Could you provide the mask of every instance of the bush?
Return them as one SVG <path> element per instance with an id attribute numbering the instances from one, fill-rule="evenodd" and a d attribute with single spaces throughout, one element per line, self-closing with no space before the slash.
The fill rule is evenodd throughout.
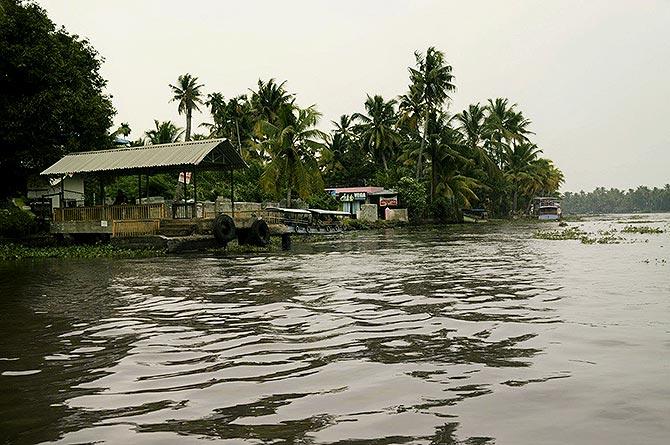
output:
<path id="1" fill-rule="evenodd" d="M 406 176 L 400 179 L 397 184 L 399 206 L 408 209 L 408 214 L 410 221 L 414 222 L 422 219 L 425 214 L 427 205 L 426 200 L 426 188 L 424 184 L 411 177 Z"/>
<path id="2" fill-rule="evenodd" d="M 18 238 L 26 236 L 36 231 L 37 225 L 33 214 L 22 210 L 12 205 L 8 208 L 0 209 L 0 236 L 10 238 Z"/>

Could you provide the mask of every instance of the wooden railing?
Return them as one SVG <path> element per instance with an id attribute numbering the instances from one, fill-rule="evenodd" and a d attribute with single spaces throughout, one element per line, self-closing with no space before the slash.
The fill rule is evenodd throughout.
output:
<path id="1" fill-rule="evenodd" d="M 55 208 L 53 216 L 54 221 L 59 222 L 82 221 L 94 221 L 137 220 L 161 219 L 166 217 L 165 204 L 140 204 L 138 205 L 123 205 L 103 206 L 83 207 L 61 208 Z"/>
<path id="2" fill-rule="evenodd" d="M 186 203 L 181 202 L 177 203 L 172 203 L 172 219 L 191 219 L 197 217 L 196 210 L 196 203 Z"/>
<path id="3" fill-rule="evenodd" d="M 145 219 L 143 220 L 113 220 L 112 225 L 112 237 L 127 237 L 157 234 L 160 228 L 160 219 Z"/>

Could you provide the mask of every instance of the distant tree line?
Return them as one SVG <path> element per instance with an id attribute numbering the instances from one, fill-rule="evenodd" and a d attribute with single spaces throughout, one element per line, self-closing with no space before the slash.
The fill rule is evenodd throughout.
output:
<path id="1" fill-rule="evenodd" d="M 663 188 L 641 186 L 635 189 L 621 190 L 615 188 L 607 189 L 600 187 L 588 193 L 581 191 L 577 193 L 565 192 L 562 202 L 562 206 L 565 212 L 574 214 L 605 213 L 670 212 L 670 184 L 666 184 Z"/>

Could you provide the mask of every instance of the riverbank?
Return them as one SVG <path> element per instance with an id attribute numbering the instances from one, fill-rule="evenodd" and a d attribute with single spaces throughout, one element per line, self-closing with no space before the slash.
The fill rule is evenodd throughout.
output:
<path id="1" fill-rule="evenodd" d="M 65 244 L 51 235 L 46 234 L 39 236 L 20 239 L 8 239 L 0 240 L 0 261 L 14 261 L 26 259 L 59 258 L 134 258 L 161 257 L 171 254 L 167 248 L 147 242 L 117 244 L 106 242 L 71 244 Z M 467 226 L 472 224 L 464 223 L 440 223 L 433 221 L 409 222 L 380 220 L 372 222 L 351 219 L 345 222 L 342 232 L 325 235 L 296 235 L 292 237 L 294 243 L 312 243 L 339 236 L 351 232 L 380 231 L 392 229 L 459 226 Z M 240 245 L 234 240 L 225 247 L 207 247 L 198 251 L 216 254 L 226 254 L 239 255 L 274 252 L 282 250 L 282 243 L 280 237 L 272 237 L 269 245 L 265 247 L 258 247 L 246 245 Z M 518 219 L 492 219 L 485 223 L 473 224 L 477 226 L 488 225 L 503 225 L 536 223 L 540 225 L 548 224 L 534 219 L 524 218 Z M 574 217 L 575 222 L 579 217 Z"/>

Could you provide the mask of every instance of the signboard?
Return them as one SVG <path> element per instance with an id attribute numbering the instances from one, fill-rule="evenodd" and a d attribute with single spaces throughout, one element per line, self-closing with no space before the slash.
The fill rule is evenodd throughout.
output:
<path id="1" fill-rule="evenodd" d="M 382 207 L 388 207 L 386 206 L 397 207 L 398 205 L 398 200 L 397 196 L 393 196 L 391 197 L 380 197 L 379 202 L 379 206 Z"/>
<path id="2" fill-rule="evenodd" d="M 362 192 L 358 192 L 354 193 L 345 193 L 341 195 L 340 200 L 342 202 L 363 201 L 367 200 L 366 199 L 366 193 Z"/>
<path id="3" fill-rule="evenodd" d="M 179 175 L 178 181 L 179 183 L 183 183 L 190 184 L 191 180 L 192 173 L 190 172 L 186 172 L 186 176 L 184 179 L 184 172 L 181 172 Z"/>

